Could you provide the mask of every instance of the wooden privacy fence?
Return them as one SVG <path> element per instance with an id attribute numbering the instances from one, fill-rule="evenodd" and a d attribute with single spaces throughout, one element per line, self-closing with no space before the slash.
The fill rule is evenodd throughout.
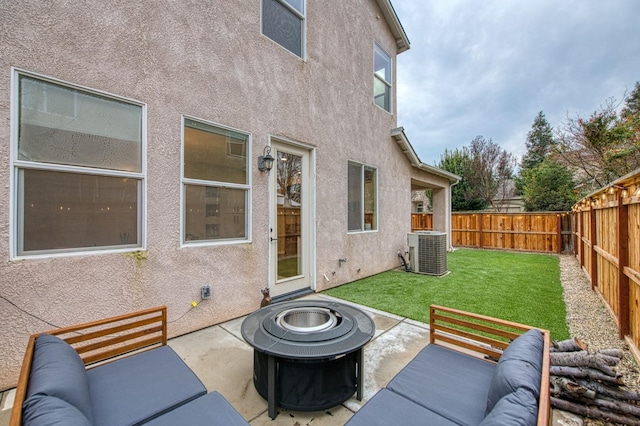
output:
<path id="1" fill-rule="evenodd" d="M 412 231 L 431 230 L 433 229 L 433 213 L 413 213 L 411 217 L 411 227 Z"/>
<path id="2" fill-rule="evenodd" d="M 470 247 L 526 251 L 559 253 L 565 251 L 572 252 L 572 225 L 571 214 L 567 212 L 517 213 L 472 213 L 452 213 L 452 245 L 460 247 Z"/>
<path id="3" fill-rule="evenodd" d="M 607 187 L 584 198 L 573 207 L 575 227 L 574 245 L 576 255 L 584 272 L 590 278 L 592 289 L 600 294 L 617 323 L 620 338 L 626 338 L 635 353 L 636 359 L 640 359 L 640 288 L 640 168 L 633 173 L 615 181 Z"/>

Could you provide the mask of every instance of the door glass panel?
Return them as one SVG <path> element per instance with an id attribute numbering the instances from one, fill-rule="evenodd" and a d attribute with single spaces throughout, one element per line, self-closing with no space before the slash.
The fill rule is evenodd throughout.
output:
<path id="1" fill-rule="evenodd" d="M 302 189 L 302 157 L 285 152 L 279 151 L 277 155 L 277 240 L 278 247 L 277 264 L 277 276 L 278 280 L 297 276 L 302 274 L 302 235 L 301 208 L 303 199 Z"/>

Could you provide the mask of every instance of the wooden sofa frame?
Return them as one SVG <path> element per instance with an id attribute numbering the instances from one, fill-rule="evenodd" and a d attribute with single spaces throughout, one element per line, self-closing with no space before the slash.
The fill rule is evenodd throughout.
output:
<path id="1" fill-rule="evenodd" d="M 440 345 L 473 356 L 498 362 L 503 351 L 515 338 L 529 330 L 538 328 L 499 319 L 436 305 L 430 305 L 430 344 Z M 550 386 L 549 367 L 550 335 L 549 331 L 540 329 L 544 341 L 542 372 L 537 422 L 537 426 L 547 426 L 550 421 Z"/>
<path id="2" fill-rule="evenodd" d="M 26 396 L 33 356 L 36 337 L 45 333 L 57 336 L 71 345 L 78 353 L 87 368 L 137 353 L 163 346 L 167 344 L 167 309 L 165 305 L 92 322 L 65 327 L 31 335 L 28 342 L 16 390 L 15 399 L 9 426 L 20 426 L 22 421 L 22 406 Z"/>

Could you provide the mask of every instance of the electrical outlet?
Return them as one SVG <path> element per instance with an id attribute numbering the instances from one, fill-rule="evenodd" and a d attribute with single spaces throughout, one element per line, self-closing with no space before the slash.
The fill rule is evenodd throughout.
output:
<path id="1" fill-rule="evenodd" d="M 211 289 L 209 285 L 203 285 L 201 288 L 201 299 L 209 299 L 211 296 Z"/>

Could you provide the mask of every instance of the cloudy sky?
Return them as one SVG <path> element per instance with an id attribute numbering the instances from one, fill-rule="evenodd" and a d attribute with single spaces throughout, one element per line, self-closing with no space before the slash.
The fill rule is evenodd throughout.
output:
<path id="1" fill-rule="evenodd" d="M 491 139 L 513 154 L 520 157 L 525 151 L 526 136 L 538 111 L 543 111 L 553 128 L 560 127 L 567 117 L 588 116 L 612 97 L 620 100 L 640 79 L 640 0 L 391 0 L 411 43 L 411 49 L 399 55 L 397 61 L 398 120 L 421 160 L 430 166 L 438 163 L 445 149 L 466 146 L 478 135 Z"/>

